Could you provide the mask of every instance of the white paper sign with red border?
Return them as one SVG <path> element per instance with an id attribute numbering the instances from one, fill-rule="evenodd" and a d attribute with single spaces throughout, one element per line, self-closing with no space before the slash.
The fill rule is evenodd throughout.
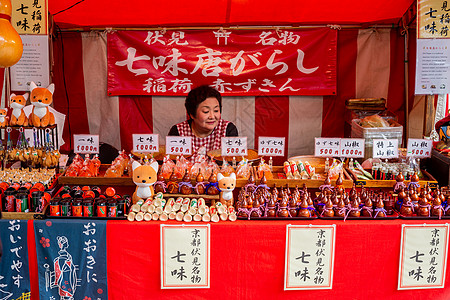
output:
<path id="1" fill-rule="evenodd" d="M 73 135 L 74 143 L 74 153 L 87 154 L 95 154 L 99 153 L 99 135 Z"/>
<path id="2" fill-rule="evenodd" d="M 285 137 L 262 137 L 260 136 L 258 140 L 258 155 L 263 156 L 284 156 L 285 150 Z"/>
<path id="3" fill-rule="evenodd" d="M 286 228 L 286 246 L 285 265 L 284 290 L 304 290 L 327 289 L 332 289 L 334 266 L 336 225 L 292 225 L 288 224 Z"/>
<path id="4" fill-rule="evenodd" d="M 449 228 L 449 224 L 433 224 L 407 225 L 403 224 L 402 227 L 398 286 L 398 290 L 415 289 L 444 288 L 445 276 L 447 265 L 448 242 Z"/>
<path id="5" fill-rule="evenodd" d="M 340 153 L 339 157 L 360 158 L 364 157 L 365 151 L 365 139 L 347 138 L 341 138 L 340 147 Z"/>
<path id="6" fill-rule="evenodd" d="M 315 156 L 324 157 L 326 157 L 339 156 L 340 152 L 340 145 L 341 139 L 339 138 L 315 138 Z"/>
<path id="7" fill-rule="evenodd" d="M 222 156 L 246 156 L 247 154 L 247 137 L 222 137 L 221 140 L 221 152 Z"/>
<path id="8" fill-rule="evenodd" d="M 210 224 L 200 225 L 168 225 L 160 224 L 161 234 L 161 289 L 183 289 L 206 288 L 210 287 Z"/>
<path id="9" fill-rule="evenodd" d="M 143 153 L 154 153 L 159 151 L 159 135 L 157 134 L 134 134 L 132 135 L 133 139 L 133 150 L 134 152 Z"/>
<path id="10" fill-rule="evenodd" d="M 433 142 L 432 140 L 422 139 L 410 139 L 412 138 L 408 139 L 407 150 L 407 157 L 426 158 L 431 157 L 432 146 Z"/>
<path id="11" fill-rule="evenodd" d="M 180 136 L 166 136 L 166 154 L 183 155 L 191 155 L 192 153 L 192 137 Z"/>
<path id="12" fill-rule="evenodd" d="M 385 159 L 394 158 L 398 158 L 398 140 L 396 139 L 373 139 L 373 158 L 387 158 Z"/>

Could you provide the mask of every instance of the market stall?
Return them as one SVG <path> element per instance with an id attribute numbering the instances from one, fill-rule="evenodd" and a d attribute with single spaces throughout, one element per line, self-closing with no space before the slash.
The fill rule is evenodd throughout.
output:
<path id="1" fill-rule="evenodd" d="M 445 299 L 449 298 L 447 259 L 450 210 L 450 194 L 447 187 L 439 187 L 433 172 L 437 169 L 424 158 L 431 155 L 431 142 L 417 148 L 421 155 L 412 155 L 408 139 L 424 137 L 428 115 L 419 113 L 425 102 L 414 95 L 415 59 L 415 29 L 416 3 L 409 0 L 348 3 L 333 1 L 314 3 L 302 1 L 264 2 L 221 1 L 215 4 L 214 13 L 205 1 L 154 3 L 139 1 L 127 6 L 117 1 L 48 1 L 49 15 L 49 71 L 52 84 L 30 84 L 31 99 L 45 95 L 42 100 L 53 105 L 51 110 L 28 109 L 26 123 L 1 124 L 5 147 L 0 154 L 5 170 L 0 176 L 1 207 L 5 220 L 0 220 L 1 236 L 6 252 L 0 267 L 0 272 L 0 298 L 45 299 L 58 296 L 62 299 L 117 299 L 158 297 L 253 298 L 269 295 L 279 298 L 380 298 L 387 299 L 428 298 Z M 222 94 L 222 119 L 235 123 L 240 135 L 222 141 L 221 149 L 192 151 L 200 146 L 182 139 L 166 139 L 173 124 L 179 124 L 191 114 L 183 109 L 186 94 L 198 84 L 210 85 Z M 11 101 L 27 101 L 26 89 L 14 76 L 15 69 L 8 70 L 2 92 L 2 104 L 12 91 Z M 295 234 L 310 234 L 315 227 L 329 234 L 328 239 L 292 238 Z M 304 252 L 316 247 L 317 262 L 310 262 Z M 193 261 L 188 276 L 184 274 L 186 256 Z M 70 154 L 70 162 L 65 167 L 59 152 Z M 21 165 L 25 175 L 8 168 L 14 163 Z M 170 149 L 169 141 L 177 144 L 179 150 Z M 16 12 L 25 12 L 24 3 Z M 303 263 L 296 273 L 291 270 Z"/>

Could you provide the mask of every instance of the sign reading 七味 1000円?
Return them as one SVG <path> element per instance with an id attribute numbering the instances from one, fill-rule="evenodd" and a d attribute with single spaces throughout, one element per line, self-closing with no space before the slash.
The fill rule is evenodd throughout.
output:
<path id="1" fill-rule="evenodd" d="M 99 153 L 99 136 L 97 135 L 73 135 L 74 143 L 74 153 L 89 154 L 94 154 Z"/>
<path id="2" fill-rule="evenodd" d="M 262 137 L 260 136 L 258 140 L 258 155 L 263 156 L 284 156 L 285 148 L 285 138 L 283 137 Z"/>
<path id="3" fill-rule="evenodd" d="M 159 135 L 157 134 L 133 134 L 133 151 L 141 153 L 151 153 L 158 152 L 159 150 Z"/>
<path id="4" fill-rule="evenodd" d="M 315 156 L 326 157 L 339 156 L 340 152 L 340 138 L 315 138 Z"/>
<path id="5" fill-rule="evenodd" d="M 192 139 L 191 137 L 179 136 L 166 136 L 166 154 L 185 155 L 191 155 L 192 153 Z"/>
<path id="6" fill-rule="evenodd" d="M 246 156 L 247 154 L 247 137 L 222 137 L 221 142 L 221 152 L 222 156 Z"/>

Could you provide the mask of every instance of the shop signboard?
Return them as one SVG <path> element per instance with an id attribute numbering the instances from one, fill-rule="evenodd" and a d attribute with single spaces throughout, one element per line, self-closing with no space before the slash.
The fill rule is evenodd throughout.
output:
<path id="1" fill-rule="evenodd" d="M 279 95 L 336 95 L 336 64 L 337 30 L 329 28 L 293 29 L 276 29 L 269 28 L 260 30 L 235 30 L 231 29 L 189 30 L 114 31 L 108 34 L 108 95 L 185 95 L 196 85 L 209 84 L 225 95 L 235 96 Z"/>
<path id="2" fill-rule="evenodd" d="M 365 140 L 363 139 L 349 138 L 342 138 L 340 144 L 340 152 L 339 157 L 359 158 L 363 158 L 365 153 Z"/>
<path id="3" fill-rule="evenodd" d="M 415 289 L 444 288 L 447 263 L 449 224 L 428 224 L 410 225 L 402 224 L 398 286 L 398 290 Z"/>
<path id="4" fill-rule="evenodd" d="M 335 249 L 335 242 L 336 228 L 334 224 L 332 225 L 287 225 L 286 230 L 286 248 L 285 265 L 284 290 L 302 290 L 325 289 L 332 289 Z"/>
<path id="5" fill-rule="evenodd" d="M 206 288 L 210 288 L 210 225 L 168 225 L 162 224 L 160 228 L 161 232 L 161 289 L 177 289 Z"/>
<path id="6" fill-rule="evenodd" d="M 315 156 L 322 157 L 331 157 L 335 156 L 335 157 L 339 156 L 340 152 L 340 147 L 341 139 L 339 138 L 315 138 Z"/>

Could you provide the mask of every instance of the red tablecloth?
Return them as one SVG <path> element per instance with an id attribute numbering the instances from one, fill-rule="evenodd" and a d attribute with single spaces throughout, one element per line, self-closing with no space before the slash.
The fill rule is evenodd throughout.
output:
<path id="1" fill-rule="evenodd" d="M 107 267 L 109 299 L 156 299 L 160 298 L 177 299 L 254 299 L 268 298 L 281 299 L 375 299 L 450 299 L 450 276 L 447 270 L 445 289 L 411 290 L 397 291 L 401 229 L 401 224 L 445 223 L 446 221 L 403 220 L 337 221 L 314 220 L 310 221 L 244 221 L 211 223 L 211 289 L 179 290 L 160 290 L 160 222 L 145 222 L 107 221 Z M 333 289 L 316 291 L 283 291 L 285 257 L 286 224 L 310 224 L 336 224 L 336 244 Z M 32 299 L 38 299 L 38 288 L 36 254 L 34 248 L 32 220 L 29 224 L 30 265 L 32 284 Z"/>

